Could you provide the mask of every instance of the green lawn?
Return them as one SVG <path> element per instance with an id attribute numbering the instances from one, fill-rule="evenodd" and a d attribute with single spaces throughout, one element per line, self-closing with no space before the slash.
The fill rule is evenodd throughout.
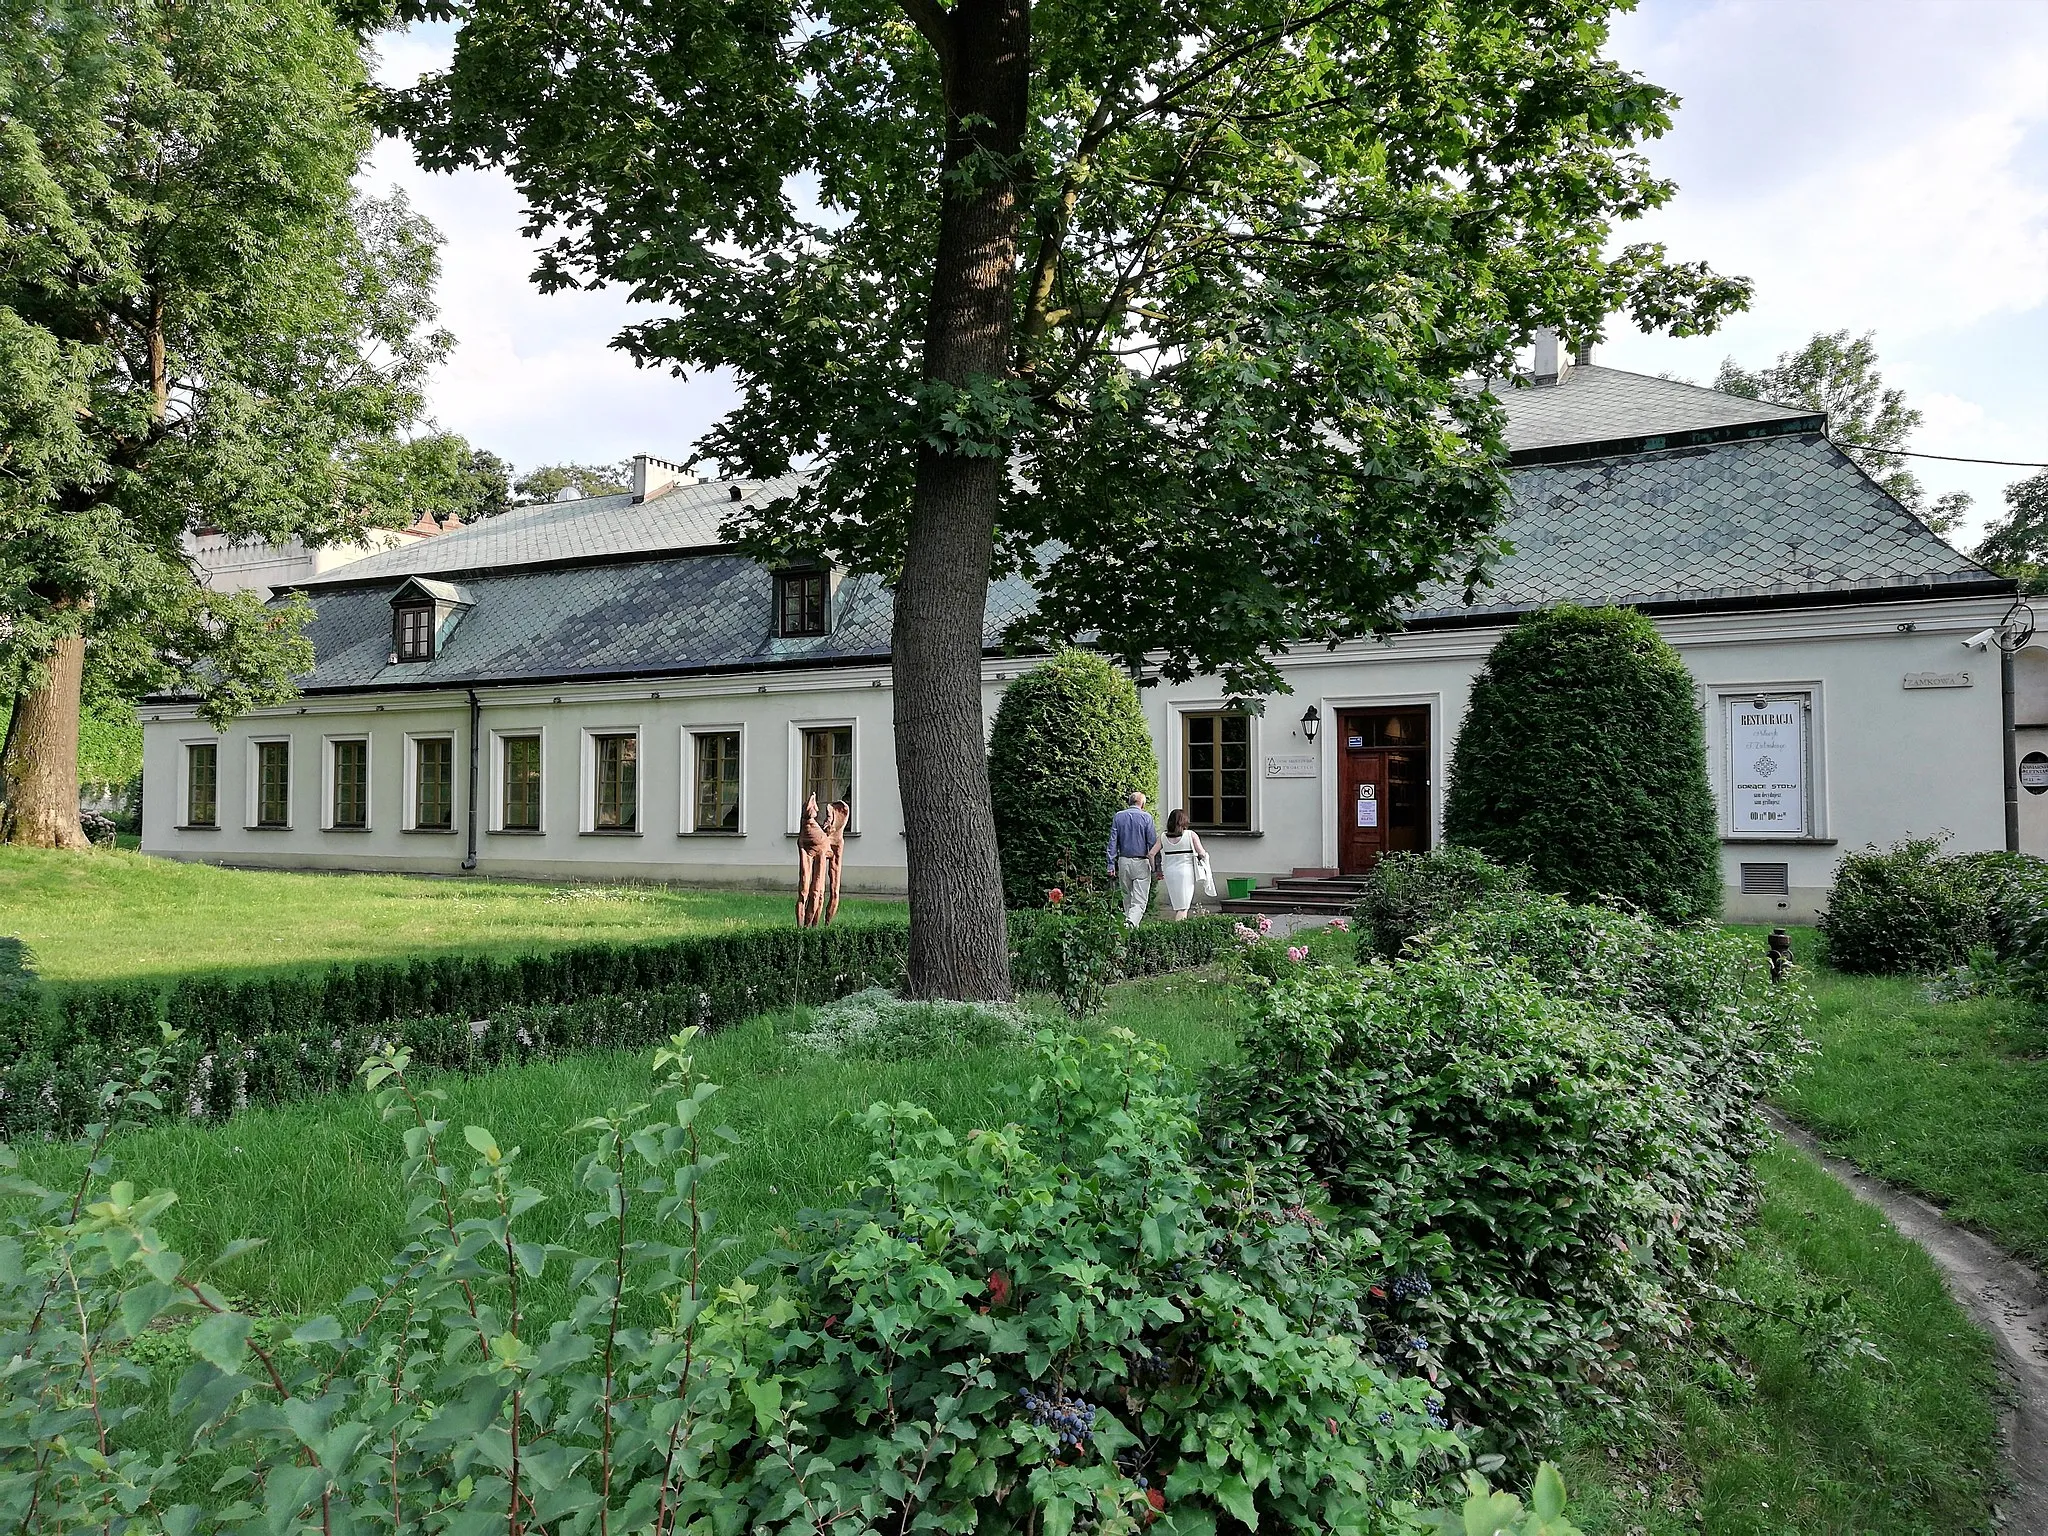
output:
<path id="1" fill-rule="evenodd" d="M 1718 1278 L 1739 1297 L 1768 1314 L 1729 1304 L 1708 1309 L 1694 1343 L 1669 1353 L 1653 1370 L 1651 1422 L 1617 1434 L 1611 1424 L 1579 1424 L 1563 1449 L 1573 1517 L 1593 1536 L 1676 1536 L 1703 1531 L 1719 1536 L 1881 1536 L 1989 1531 L 1995 1475 L 1995 1375 L 1989 1343 L 1961 1314 L 1928 1256 L 1796 1149 L 1781 1146 L 1760 1160 L 1764 1201 L 1746 1252 Z M 1829 1302 L 1882 1360 L 1831 1353 L 1834 1364 L 1818 1366 L 1806 1354 L 1826 1336 L 1786 1321 Z"/>
<path id="2" fill-rule="evenodd" d="M 1787 1112 L 1868 1173 L 1931 1195 L 1955 1219 L 1989 1234 L 2006 1248 L 2038 1264 L 2048 1262 L 2048 1026 L 2002 998 L 1930 1003 L 1924 981 L 1912 978 L 1842 976 L 1822 969 L 1812 977 L 1819 1009 L 1816 1033 L 1822 1052 L 1782 1102 Z"/>
<path id="3" fill-rule="evenodd" d="M 119 1175 L 143 1189 L 170 1187 L 181 1195 L 165 1229 L 184 1253 L 214 1253 L 235 1237 L 262 1237 L 266 1245 L 236 1262 L 223 1283 L 268 1307 L 293 1314 L 333 1308 L 356 1285 L 374 1281 L 402 1241 L 401 1127 L 380 1122 L 367 1095 L 356 1093 L 241 1114 L 223 1126 L 173 1124 L 130 1134 L 118 1144 Z M 894 1064 L 844 1063 L 785 1045 L 787 1018 L 763 1018 L 705 1039 L 698 1052 L 699 1074 L 721 1084 L 721 1116 L 741 1137 L 709 1187 L 720 1231 L 742 1237 L 731 1266 L 757 1254 L 801 1208 L 828 1204 L 862 1168 L 867 1143 L 848 1117 L 873 1102 L 912 1099 L 963 1131 L 1002 1113 L 1002 1086 L 1028 1078 L 1034 1062 L 1025 1049 L 989 1049 L 955 1059 Z M 651 1098 L 651 1052 L 594 1054 L 434 1082 L 448 1096 L 437 1112 L 453 1126 L 446 1155 L 465 1170 L 473 1157 L 459 1136 L 463 1125 L 487 1125 L 503 1147 L 520 1146 L 525 1179 L 557 1196 L 531 1216 L 535 1240 L 581 1244 L 583 1200 L 570 1192 L 570 1172 L 588 1143 L 565 1132 L 583 1119 Z M 1121 987 L 1103 1022 L 1159 1039 L 1191 1067 L 1230 1049 L 1228 999 L 1214 982 L 1169 978 Z M 21 1148 L 26 1173 L 68 1188 L 84 1165 L 76 1147 Z M 532 1295 L 541 1312 L 562 1299 L 560 1267 L 552 1267 Z"/>
<path id="4" fill-rule="evenodd" d="M 774 892 L 725 893 L 636 885 L 544 885 L 505 881 L 240 870 L 173 862 L 121 851 L 68 853 L 0 847 L 0 934 L 23 939 L 41 976 L 52 982 L 164 980 L 196 972 L 245 975 L 335 962 L 445 953 L 514 954 L 583 941 L 653 939 L 790 919 L 792 897 Z M 899 903 L 851 899 L 840 909 L 842 923 L 901 913 Z"/>

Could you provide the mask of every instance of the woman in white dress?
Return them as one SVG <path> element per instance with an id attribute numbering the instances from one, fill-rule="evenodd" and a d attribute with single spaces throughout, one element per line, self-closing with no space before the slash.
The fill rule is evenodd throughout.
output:
<path id="1" fill-rule="evenodd" d="M 1165 835 L 1159 846 L 1166 897 L 1175 921 L 1184 921 L 1188 916 L 1198 881 L 1198 861 L 1207 857 L 1199 836 L 1189 828 L 1189 817 L 1185 809 L 1176 809 L 1169 814 Z"/>

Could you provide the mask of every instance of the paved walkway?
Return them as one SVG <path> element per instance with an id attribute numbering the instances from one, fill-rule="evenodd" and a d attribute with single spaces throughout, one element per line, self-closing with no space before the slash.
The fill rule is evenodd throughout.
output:
<path id="1" fill-rule="evenodd" d="M 1920 1244 L 1935 1261 L 1955 1299 L 1991 1337 L 2009 1393 L 2003 1416 L 2005 1463 L 2012 1490 L 2000 1511 L 2006 1529 L 2022 1536 L 2048 1536 L 2048 1283 L 2039 1272 L 2009 1255 L 1987 1239 L 1952 1223 L 1932 1203 L 1864 1174 L 1852 1164 L 1824 1150 L 1816 1138 L 1775 1112 L 1769 1112 L 1777 1131 L 1816 1160 L 1855 1195 L 1880 1209 L 1897 1229 Z"/>

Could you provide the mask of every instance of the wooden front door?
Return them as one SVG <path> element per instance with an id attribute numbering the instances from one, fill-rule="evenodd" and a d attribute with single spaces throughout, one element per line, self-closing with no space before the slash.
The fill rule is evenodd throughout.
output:
<path id="1" fill-rule="evenodd" d="M 1337 810 L 1340 873 L 1347 875 L 1367 874 L 1385 852 L 1425 852 L 1430 846 L 1429 805 L 1429 716 L 1426 708 L 1346 710 L 1338 716 L 1339 796 Z"/>

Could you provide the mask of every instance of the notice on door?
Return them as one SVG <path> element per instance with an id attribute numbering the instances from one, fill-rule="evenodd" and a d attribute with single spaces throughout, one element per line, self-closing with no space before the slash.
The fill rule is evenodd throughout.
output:
<path id="1" fill-rule="evenodd" d="M 1797 698 L 1768 699 L 1730 698 L 1727 702 L 1730 825 L 1735 834 L 1757 833 L 1799 836 L 1806 834 L 1806 752 L 1805 701 Z"/>
<path id="2" fill-rule="evenodd" d="M 1376 796 L 1376 786 L 1369 784 L 1360 784 L 1358 788 L 1358 798 L 1356 804 L 1356 825 L 1360 828 L 1375 828 L 1379 825 L 1378 816 L 1379 805 Z"/>

